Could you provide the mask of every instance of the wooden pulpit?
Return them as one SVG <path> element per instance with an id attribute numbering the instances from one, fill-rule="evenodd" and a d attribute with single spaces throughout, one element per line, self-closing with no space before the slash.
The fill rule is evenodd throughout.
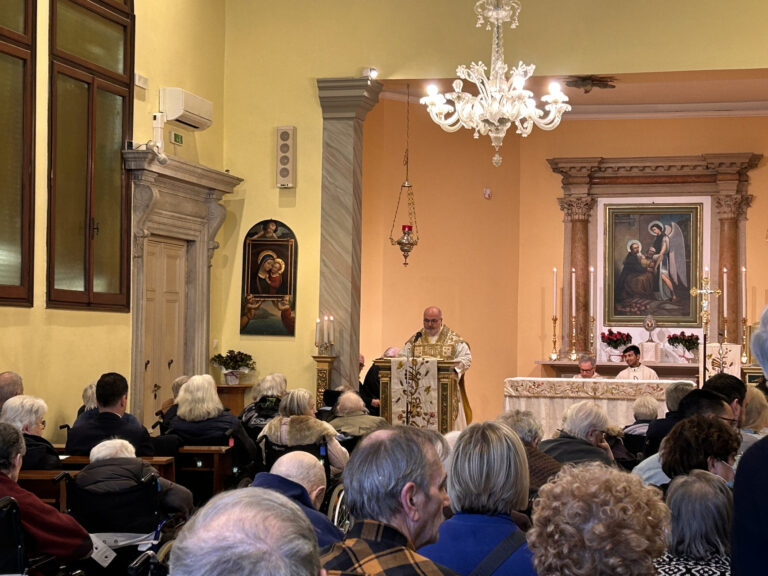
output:
<path id="1" fill-rule="evenodd" d="M 375 359 L 374 364 L 379 368 L 380 390 L 380 415 L 392 424 L 407 424 L 418 427 L 436 430 L 443 434 L 452 430 L 460 399 L 458 388 L 459 377 L 455 370 L 456 362 L 422 358 L 407 359 L 403 357 Z M 409 410 L 405 409 L 407 402 Z"/>

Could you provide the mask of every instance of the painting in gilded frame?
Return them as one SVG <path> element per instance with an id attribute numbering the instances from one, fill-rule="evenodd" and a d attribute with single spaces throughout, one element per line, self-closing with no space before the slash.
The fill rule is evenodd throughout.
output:
<path id="1" fill-rule="evenodd" d="M 663 204 L 633 205 L 607 204 L 605 208 L 605 228 L 604 249 L 605 261 L 604 304 L 604 323 L 609 326 L 642 326 L 645 317 L 651 313 L 659 326 L 693 327 L 701 325 L 698 309 L 698 296 L 691 297 L 690 288 L 697 285 L 702 257 L 702 204 Z"/>
<path id="2" fill-rule="evenodd" d="M 295 336 L 297 248 L 295 233 L 281 221 L 270 219 L 256 223 L 246 234 L 243 249 L 243 274 L 240 330 L 240 334 Z"/>

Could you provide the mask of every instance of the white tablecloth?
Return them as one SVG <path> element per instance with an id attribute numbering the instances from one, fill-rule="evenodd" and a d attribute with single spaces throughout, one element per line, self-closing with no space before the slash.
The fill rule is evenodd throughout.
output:
<path id="1" fill-rule="evenodd" d="M 505 378 L 504 397 L 504 411 L 514 409 L 531 410 L 542 425 L 544 433 L 543 439 L 551 438 L 554 432 L 561 427 L 562 416 L 571 404 L 587 399 L 592 400 L 607 412 L 611 424 L 622 427 L 634 421 L 632 406 L 635 399 L 644 394 L 649 394 L 659 400 L 659 415 L 663 416 L 666 411 L 664 389 L 670 384 L 678 380 L 656 380 L 652 381 L 591 379 L 539 378 Z"/>

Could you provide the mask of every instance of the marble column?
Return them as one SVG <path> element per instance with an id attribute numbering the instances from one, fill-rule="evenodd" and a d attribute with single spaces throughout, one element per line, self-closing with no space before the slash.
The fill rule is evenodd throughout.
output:
<path id="1" fill-rule="evenodd" d="M 367 78 L 322 78 L 317 80 L 318 92 L 323 118 L 321 226 L 319 289 L 319 315 L 334 315 L 336 331 L 333 353 L 338 359 L 334 364 L 332 380 L 334 385 L 347 384 L 357 388 L 359 343 L 362 212 L 362 133 L 364 117 L 378 101 L 381 84 Z"/>
<path id="2" fill-rule="evenodd" d="M 739 253 L 738 221 L 751 202 L 751 195 L 735 194 L 727 194 L 715 196 L 715 206 L 719 223 L 720 243 L 719 247 L 717 276 L 719 280 L 717 284 L 721 290 L 725 289 L 726 302 L 720 297 L 719 317 L 723 317 L 723 306 L 727 309 L 727 342 L 741 343 L 741 304 L 740 300 L 741 286 L 740 281 L 741 275 L 739 263 L 744 260 Z M 722 282 L 724 268 L 728 270 L 727 283 L 723 287 Z"/>
<path id="3" fill-rule="evenodd" d="M 576 327 L 575 350 L 580 354 L 588 351 L 589 345 L 589 234 L 588 228 L 590 216 L 594 203 L 594 199 L 587 195 L 579 195 L 557 199 L 564 214 L 564 222 L 570 222 L 570 258 L 571 268 L 575 269 L 576 305 L 575 310 L 570 310 L 571 302 L 570 290 L 563 298 L 563 303 L 568 302 L 568 323 L 575 315 Z M 570 338 L 573 333 L 571 328 L 568 333 Z M 569 274 L 570 279 L 570 269 L 563 272 Z"/>

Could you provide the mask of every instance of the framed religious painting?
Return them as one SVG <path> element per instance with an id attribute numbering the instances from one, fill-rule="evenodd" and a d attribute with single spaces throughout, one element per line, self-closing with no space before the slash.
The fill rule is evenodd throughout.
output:
<path id="1" fill-rule="evenodd" d="M 652 315 L 659 326 L 691 327 L 700 326 L 701 321 L 698 312 L 698 296 L 690 296 L 691 287 L 697 285 L 702 259 L 702 204 L 656 204 L 638 205 L 606 204 L 605 223 L 604 253 L 605 259 L 604 306 L 604 322 L 610 326 L 642 326 L 646 315 Z"/>
<path id="2" fill-rule="evenodd" d="M 289 227 L 280 221 L 270 219 L 259 222 L 252 227 L 245 236 L 243 254 L 243 274 L 240 330 L 241 334 L 294 336 L 295 332 L 295 307 L 297 256 L 297 243 L 295 235 Z"/>

